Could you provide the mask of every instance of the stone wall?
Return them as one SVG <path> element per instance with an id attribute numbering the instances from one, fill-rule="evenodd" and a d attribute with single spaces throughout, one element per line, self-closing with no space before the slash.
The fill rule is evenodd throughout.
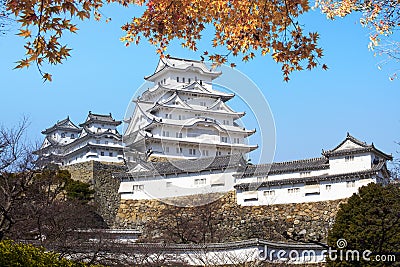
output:
<path id="1" fill-rule="evenodd" d="M 231 234 L 227 241 L 240 240 L 251 238 L 281 239 L 284 234 L 290 238 L 298 238 L 302 236 L 302 240 L 311 240 L 326 241 L 328 229 L 332 226 L 340 204 L 343 200 L 263 206 L 254 207 L 254 206 L 243 207 L 236 204 L 236 195 L 233 190 L 217 200 L 218 213 L 222 215 L 217 227 L 228 229 Z M 155 222 L 163 212 L 167 211 L 172 207 L 158 200 L 121 200 L 118 191 L 120 180 L 113 178 L 113 173 L 126 171 L 126 166 L 119 164 L 113 164 L 91 161 L 62 167 L 70 172 L 73 179 L 90 183 L 95 191 L 94 201 L 98 211 L 109 227 L 120 228 L 138 228 L 144 230 L 149 222 Z M 186 201 L 191 203 L 198 198 L 205 198 L 199 195 L 177 199 L 179 202 Z M 150 235 L 155 233 L 146 233 Z"/>
<path id="2" fill-rule="evenodd" d="M 90 161 L 61 167 L 64 169 L 69 171 L 72 179 L 77 180 L 91 184 L 93 189 L 95 190 L 94 199 L 94 203 L 98 212 L 103 218 L 109 227 L 113 227 L 118 207 L 119 209 L 119 202 L 120 198 L 118 192 L 120 181 L 117 179 L 113 178 L 113 173 L 126 171 L 126 167 L 121 164 L 115 164 L 94 161 Z"/>
<path id="3" fill-rule="evenodd" d="M 215 212 L 222 215 L 216 225 L 220 228 L 230 233 L 225 241 L 245 240 L 251 238 L 261 238 L 279 240 L 295 239 L 309 241 L 318 241 L 325 242 L 329 228 L 333 225 L 336 214 L 340 204 L 346 200 L 341 200 L 307 203 L 300 203 L 253 207 L 249 206 L 243 207 L 236 204 L 235 192 L 233 191 L 228 193 L 217 201 L 216 206 L 219 210 Z M 160 216 L 164 216 L 165 209 L 172 209 L 172 207 L 164 203 L 157 200 L 121 200 L 116 219 L 116 226 L 123 228 L 135 228 L 144 229 L 144 235 L 157 235 L 157 233 L 149 232 L 145 224 L 156 223 L 161 220 Z M 146 236 L 148 240 L 152 236 Z"/>
<path id="4" fill-rule="evenodd" d="M 61 169 L 68 170 L 71 175 L 72 180 L 78 180 L 82 182 L 88 183 L 92 183 L 93 177 L 93 161 L 89 161 L 87 162 L 79 163 L 71 165 L 66 166 L 62 166 Z"/>

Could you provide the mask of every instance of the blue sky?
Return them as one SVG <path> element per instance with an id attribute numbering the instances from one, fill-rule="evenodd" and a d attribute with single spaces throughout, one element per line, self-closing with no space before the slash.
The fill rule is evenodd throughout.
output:
<path id="1" fill-rule="evenodd" d="M 258 57 L 247 63 L 243 63 L 238 59 L 234 59 L 238 69 L 252 79 L 262 91 L 270 106 L 275 120 L 276 130 L 276 146 L 275 161 L 282 161 L 313 157 L 319 157 L 322 149 L 331 149 L 344 139 L 347 132 L 368 143 L 373 142 L 380 149 L 397 157 L 396 153 L 400 148 L 394 141 L 400 141 L 400 116 L 399 112 L 400 86 L 399 80 L 389 81 L 389 75 L 399 67 L 395 64 L 387 65 L 378 71 L 377 64 L 384 58 L 374 57 L 372 52 L 368 51 L 368 30 L 361 27 L 358 22 L 358 18 L 354 16 L 334 21 L 328 21 L 317 10 L 302 18 L 300 22 L 310 31 L 318 31 L 321 37 L 319 43 L 324 50 L 325 55 L 321 62 L 330 66 L 328 71 L 317 70 L 294 73 L 289 83 L 283 82 L 280 67 L 268 57 Z M 0 110 L 2 124 L 9 127 L 17 123 L 24 114 L 30 118 L 29 137 L 34 140 L 42 139 L 40 131 L 69 115 L 75 123 L 80 123 L 85 119 L 89 110 L 96 113 L 111 113 L 118 119 L 122 119 L 131 98 L 143 82 L 143 77 L 152 73 L 158 61 L 154 48 L 144 42 L 137 46 L 125 47 L 118 39 L 124 34 L 120 29 L 121 25 L 129 20 L 132 10 L 110 7 L 102 12 L 113 19 L 110 23 L 90 21 L 79 25 L 78 35 L 69 35 L 65 37 L 66 42 L 73 48 L 72 55 L 63 65 L 45 67 L 44 70 L 53 73 L 53 83 L 43 83 L 35 67 L 31 67 L 27 70 L 13 70 L 14 63 L 24 56 L 23 40 L 15 35 L 17 25 L 4 37 L 0 37 L 0 71 L 2 95 Z M 198 59 L 204 50 L 209 50 L 210 31 L 206 31 L 198 52 L 193 52 L 180 47 L 179 42 L 175 42 L 167 52 L 174 56 Z"/>

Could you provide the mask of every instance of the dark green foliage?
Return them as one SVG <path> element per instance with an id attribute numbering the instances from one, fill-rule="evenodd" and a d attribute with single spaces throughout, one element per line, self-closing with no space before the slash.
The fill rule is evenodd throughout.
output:
<path id="1" fill-rule="evenodd" d="M 328 240 L 328 245 L 333 249 L 337 249 L 337 241 L 344 238 L 348 244 L 342 249 L 344 253 L 350 250 L 358 250 L 360 257 L 360 261 L 352 261 L 350 256 L 346 261 L 344 256 L 342 261 L 329 262 L 327 266 L 398 266 L 393 260 L 393 258 L 385 262 L 379 261 L 375 255 L 392 255 L 397 254 L 397 264 L 399 264 L 400 258 L 400 190 L 398 186 L 390 185 L 384 186 L 372 183 L 367 186 L 362 187 L 359 192 L 351 197 L 346 204 L 342 204 L 336 218 L 335 224 L 329 233 Z M 373 252 L 370 256 L 371 261 L 363 261 L 362 253 L 367 250 Z"/>
<path id="2" fill-rule="evenodd" d="M 32 245 L 18 243 L 8 240 L 4 240 L 0 242 L 0 266 L 14 266 L 23 267 L 42 266 L 65 267 L 78 267 L 89 266 L 82 263 L 72 261 L 62 258 L 58 254 L 50 252 L 45 252 L 44 248 L 39 248 Z"/>
<path id="3" fill-rule="evenodd" d="M 70 179 L 67 183 L 65 187 L 67 197 L 70 199 L 78 200 L 80 201 L 87 202 L 93 199 L 93 195 L 95 192 L 94 190 L 90 189 L 90 185 L 86 183 L 83 182 Z"/>

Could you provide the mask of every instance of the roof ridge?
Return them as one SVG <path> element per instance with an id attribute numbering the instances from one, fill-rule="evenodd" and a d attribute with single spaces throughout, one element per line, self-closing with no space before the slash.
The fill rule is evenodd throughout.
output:
<path id="1" fill-rule="evenodd" d="M 188 59 L 175 57 L 173 56 L 168 56 L 164 57 L 168 60 L 169 59 L 184 61 L 190 62 L 203 63 L 204 65 L 204 61 L 200 60 Z"/>
<path id="2" fill-rule="evenodd" d="M 256 164 L 251 166 L 265 166 L 274 164 L 275 165 L 285 165 L 300 162 L 311 162 L 320 160 L 327 159 L 327 158 L 323 156 L 321 157 L 316 157 L 304 159 L 293 160 L 289 161 L 275 162 L 270 163 Z"/>
<path id="3" fill-rule="evenodd" d="M 89 116 L 96 116 L 107 117 L 111 117 L 112 119 L 112 116 L 111 111 L 109 114 L 105 114 L 93 113 L 90 111 L 89 112 Z"/>

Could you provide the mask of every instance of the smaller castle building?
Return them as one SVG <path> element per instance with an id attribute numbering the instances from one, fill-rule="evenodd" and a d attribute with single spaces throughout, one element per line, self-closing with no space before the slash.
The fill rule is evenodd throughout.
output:
<path id="1" fill-rule="evenodd" d="M 236 182 L 234 187 L 236 191 L 238 204 L 247 206 L 252 205 L 266 205 L 322 201 L 348 198 L 353 194 L 358 192 L 359 188 L 370 183 L 389 184 L 390 174 L 386 165 L 386 160 L 393 160 L 392 156 L 384 153 L 376 148 L 373 144 L 369 145 L 347 134 L 346 138 L 337 146 L 334 149 L 322 152 L 322 157 L 292 161 L 268 164 L 252 165 L 248 165 L 244 171 L 235 174 Z"/>
<path id="2" fill-rule="evenodd" d="M 359 188 L 370 183 L 389 184 L 390 174 L 386 165 L 386 160 L 393 160 L 392 156 L 377 149 L 373 144 L 369 145 L 348 134 L 346 138 L 332 150 L 323 151 L 321 157 L 315 158 L 255 165 L 247 163 L 242 154 L 236 154 L 211 158 L 189 159 L 180 161 L 160 162 L 154 162 L 147 170 L 135 171 L 119 175 L 121 182 L 119 190 L 122 199 L 138 199 L 167 198 L 200 194 L 229 192 L 235 190 L 237 203 L 244 206 L 252 206 L 310 202 L 344 199 L 358 192 Z"/>
<path id="3" fill-rule="evenodd" d="M 107 115 L 95 114 L 90 111 L 85 121 L 77 126 L 68 117 L 58 122 L 51 127 L 41 132 L 46 136 L 39 150 L 35 151 L 39 158 L 40 164 L 44 165 L 50 163 L 58 164 L 63 166 L 92 160 L 104 162 L 120 163 L 124 163 L 123 152 L 122 137 L 116 128 L 122 123 L 113 118 L 111 114 Z"/>

